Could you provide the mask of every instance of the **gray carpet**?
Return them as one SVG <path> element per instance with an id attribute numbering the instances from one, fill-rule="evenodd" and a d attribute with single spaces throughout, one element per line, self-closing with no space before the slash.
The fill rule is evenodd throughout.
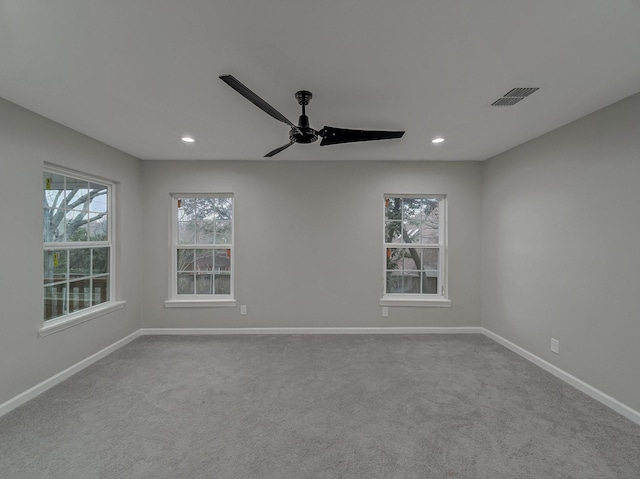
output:
<path id="1" fill-rule="evenodd" d="M 640 427 L 481 335 L 267 335 L 261 336 L 145 336 L 133 342 L 0 419 L 0 477 L 10 479 L 62 478 L 66 479 L 167 478 L 279 478 L 476 478 L 640 478 Z"/>

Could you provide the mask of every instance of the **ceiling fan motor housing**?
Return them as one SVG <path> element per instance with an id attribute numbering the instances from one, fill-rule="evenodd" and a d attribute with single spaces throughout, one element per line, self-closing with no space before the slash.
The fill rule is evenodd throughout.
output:
<path id="1" fill-rule="evenodd" d="M 318 132 L 309 126 L 309 119 L 305 114 L 301 114 L 299 118 L 298 125 L 297 129 L 291 129 L 289 137 L 291 141 L 298 143 L 306 144 L 314 142 L 318 139 Z"/>
<path id="2" fill-rule="evenodd" d="M 309 127 L 308 117 L 305 115 L 301 115 L 299 119 L 299 125 L 297 129 L 291 129 L 290 132 L 289 137 L 291 141 L 298 143 L 306 144 L 314 142 L 318 139 L 318 132 L 312 128 Z"/>

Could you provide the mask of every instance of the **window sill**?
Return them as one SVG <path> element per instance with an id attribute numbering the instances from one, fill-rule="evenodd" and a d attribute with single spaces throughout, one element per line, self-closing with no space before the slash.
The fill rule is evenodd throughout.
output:
<path id="1" fill-rule="evenodd" d="M 165 308 L 206 308 L 229 307 L 236 307 L 236 299 L 171 299 L 164 302 Z"/>
<path id="2" fill-rule="evenodd" d="M 43 327 L 39 329 L 39 336 L 42 337 L 69 328 L 73 326 L 96 318 L 112 312 L 121 309 L 125 306 L 126 301 L 110 301 L 85 310 L 70 314 L 60 318 L 48 321 Z"/>
<path id="3" fill-rule="evenodd" d="M 380 306 L 391 306 L 414 307 L 439 307 L 450 308 L 452 303 L 450 299 L 441 296 L 427 297 L 414 297 L 417 295 L 387 295 L 382 297 L 380 301 Z"/>

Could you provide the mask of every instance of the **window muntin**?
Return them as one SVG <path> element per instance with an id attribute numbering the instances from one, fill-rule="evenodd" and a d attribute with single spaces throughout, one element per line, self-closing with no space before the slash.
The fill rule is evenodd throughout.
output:
<path id="1" fill-rule="evenodd" d="M 446 297 L 445 276 L 445 240 L 446 236 L 444 202 L 445 198 L 439 195 L 417 195 L 413 196 L 395 195 L 385 195 L 384 207 L 385 295 L 409 295 L 413 297 Z"/>
<path id="2" fill-rule="evenodd" d="M 43 176 L 43 249 L 44 323 L 111 301 L 112 293 L 113 265 L 111 224 L 110 220 L 112 195 L 112 184 L 56 169 L 45 169 Z"/>
<path id="3" fill-rule="evenodd" d="M 233 251 L 233 196 L 228 194 L 222 195 L 173 195 L 174 218 L 172 258 L 172 297 L 179 299 L 229 299 L 233 297 L 232 265 Z"/>

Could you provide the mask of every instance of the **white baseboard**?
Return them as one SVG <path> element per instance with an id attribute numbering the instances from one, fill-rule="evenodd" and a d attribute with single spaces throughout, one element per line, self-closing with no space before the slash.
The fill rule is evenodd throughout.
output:
<path id="1" fill-rule="evenodd" d="M 47 379 L 0 405 L 0 417 L 39 395 L 78 372 L 132 341 L 141 335 L 141 330 L 139 330 L 112 344 L 92 355 Z"/>
<path id="2" fill-rule="evenodd" d="M 478 327 L 337 327 L 333 328 L 327 327 L 311 327 L 293 328 L 290 327 L 286 328 L 144 328 L 140 330 L 142 335 L 219 335 L 242 334 L 482 334 L 482 328 Z"/>
<path id="3" fill-rule="evenodd" d="M 627 418 L 635 423 L 640 425 L 640 412 L 635 410 L 621 402 L 572 375 L 515 344 L 491 331 L 484 328 L 481 328 L 483 334 L 545 370 L 584 393 Z"/>

